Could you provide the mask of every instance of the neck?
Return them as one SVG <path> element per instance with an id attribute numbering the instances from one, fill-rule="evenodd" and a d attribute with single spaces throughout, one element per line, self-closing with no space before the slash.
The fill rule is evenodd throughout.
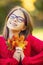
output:
<path id="1" fill-rule="evenodd" d="M 9 30 L 9 38 L 12 38 L 13 35 L 19 35 L 20 31 L 15 31 Z"/>

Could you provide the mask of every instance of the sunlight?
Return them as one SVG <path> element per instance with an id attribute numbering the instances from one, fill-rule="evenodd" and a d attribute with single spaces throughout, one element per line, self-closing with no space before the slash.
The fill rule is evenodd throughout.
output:
<path id="1" fill-rule="evenodd" d="M 35 4 L 36 0 L 21 0 L 22 2 L 23 7 L 27 9 L 29 11 L 34 11 L 35 9 L 34 2 Z"/>
<path id="2" fill-rule="evenodd" d="M 35 28 L 33 31 L 33 35 L 39 39 L 43 41 L 43 28 Z M 39 34 L 39 32 L 40 32 L 40 33 Z"/>

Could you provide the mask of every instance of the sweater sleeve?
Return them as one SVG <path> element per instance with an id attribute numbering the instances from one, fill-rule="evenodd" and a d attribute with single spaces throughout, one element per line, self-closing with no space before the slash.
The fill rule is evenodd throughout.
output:
<path id="1" fill-rule="evenodd" d="M 13 59 L 13 55 L 12 58 L 10 54 L 12 54 L 7 48 L 5 39 L 2 37 L 0 37 L 0 65 L 18 65 L 18 61 L 14 58 Z"/>
<path id="2" fill-rule="evenodd" d="M 0 65 L 18 65 L 18 61 L 14 58 L 0 58 Z"/>
<path id="3" fill-rule="evenodd" d="M 42 41 L 31 35 L 30 34 L 30 39 L 31 43 L 30 41 L 31 46 L 35 51 L 39 53 L 39 52 L 43 51 L 43 41 Z"/>
<path id="4" fill-rule="evenodd" d="M 30 65 L 28 64 L 35 65 L 43 65 L 43 41 L 40 40 L 31 35 L 28 35 L 30 36 L 26 39 L 29 40 L 30 40 L 31 47 L 33 47 L 34 48 L 36 52 L 37 52 L 39 53 L 35 55 L 30 57 L 29 56 L 27 57 L 26 55 L 22 61 L 22 64 L 25 65 Z"/>
<path id="5" fill-rule="evenodd" d="M 27 38 L 28 42 L 30 39 L 30 44 L 33 49 L 37 52 L 39 53 L 39 52 L 43 51 L 43 41 L 42 41 L 31 35 L 30 34 Z"/>
<path id="6" fill-rule="evenodd" d="M 25 65 L 43 65 L 43 52 L 41 52 L 41 53 L 32 57 L 26 57 L 26 55 L 22 61 L 22 64 Z"/>

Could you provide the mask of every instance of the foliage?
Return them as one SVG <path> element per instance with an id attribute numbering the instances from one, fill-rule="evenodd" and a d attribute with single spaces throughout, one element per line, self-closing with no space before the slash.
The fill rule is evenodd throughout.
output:
<path id="1" fill-rule="evenodd" d="M 35 5 L 35 6 L 39 11 L 43 11 L 43 0 L 36 0 Z"/>

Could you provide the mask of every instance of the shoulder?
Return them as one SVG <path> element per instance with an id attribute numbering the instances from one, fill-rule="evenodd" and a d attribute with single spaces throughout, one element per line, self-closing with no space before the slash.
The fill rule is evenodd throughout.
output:
<path id="1" fill-rule="evenodd" d="M 29 41 L 30 40 L 32 42 L 39 43 L 43 43 L 43 41 L 34 36 L 30 34 L 30 35 L 27 36 L 27 40 Z"/>
<path id="2" fill-rule="evenodd" d="M 3 35 L 0 35 L 0 40 L 5 38 L 3 36 Z"/>
<path id="3" fill-rule="evenodd" d="M 27 36 L 28 41 L 29 40 L 34 41 L 43 41 L 34 36 L 30 34 Z"/>
<path id="4" fill-rule="evenodd" d="M 5 37 L 4 39 L 3 35 L 0 35 L 0 42 L 5 42 Z"/>
<path id="5" fill-rule="evenodd" d="M 25 38 L 28 40 L 32 39 L 33 37 L 34 36 L 30 34 Z"/>
<path id="6" fill-rule="evenodd" d="M 40 40 L 38 38 L 31 34 L 30 34 L 26 37 L 29 39 L 35 39 Z"/>
<path id="7" fill-rule="evenodd" d="M 32 41 L 32 37 L 33 37 L 30 33 L 26 38 L 26 39 L 30 44 Z"/>

